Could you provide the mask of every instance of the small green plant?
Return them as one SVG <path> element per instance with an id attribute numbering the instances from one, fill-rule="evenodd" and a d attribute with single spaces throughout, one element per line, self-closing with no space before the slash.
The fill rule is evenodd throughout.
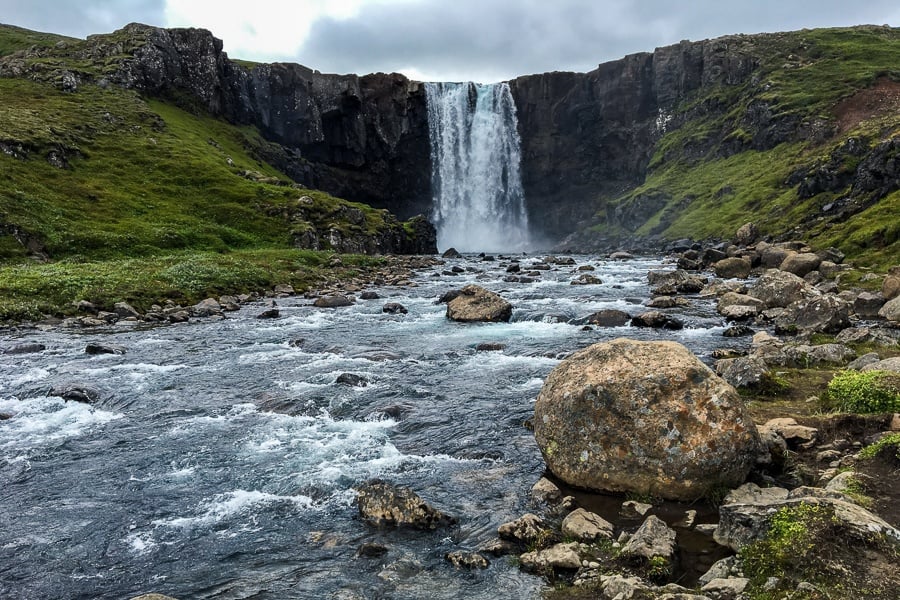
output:
<path id="1" fill-rule="evenodd" d="M 900 374 L 886 371 L 875 370 L 866 372 L 844 371 L 837 373 L 827 387 L 828 401 L 841 411 L 849 412 L 868 413 L 894 412 L 900 410 Z"/>
<path id="2" fill-rule="evenodd" d="M 667 558 L 660 556 L 654 556 L 648 561 L 646 575 L 652 581 L 663 581 L 667 579 L 671 573 L 671 564 Z"/>
<path id="3" fill-rule="evenodd" d="M 892 452 L 897 459 L 900 459 L 900 433 L 893 433 L 884 436 L 876 442 L 862 449 L 859 454 L 860 458 L 867 459 L 871 459 L 880 455 Z"/>
<path id="4" fill-rule="evenodd" d="M 822 574 L 817 571 L 822 563 L 814 558 L 820 541 L 830 528 L 833 517 L 833 509 L 825 505 L 809 503 L 801 503 L 782 508 L 772 517 L 766 537 L 743 548 L 740 555 L 743 560 L 745 573 L 754 580 L 764 581 L 769 577 L 782 577 L 796 575 L 802 578 L 816 578 Z"/>

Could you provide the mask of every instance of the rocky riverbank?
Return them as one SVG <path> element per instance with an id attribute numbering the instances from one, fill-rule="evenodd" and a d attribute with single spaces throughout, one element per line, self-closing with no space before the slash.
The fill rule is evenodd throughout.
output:
<path id="1" fill-rule="evenodd" d="M 898 487 L 893 447 L 889 444 L 900 425 L 890 410 L 872 415 L 821 415 L 822 410 L 845 410 L 825 394 L 833 372 L 878 360 L 877 372 L 891 369 L 900 353 L 897 323 L 885 309 L 896 285 L 894 273 L 882 276 L 843 267 L 837 254 L 801 276 L 790 271 L 800 259 L 815 262 L 798 242 L 786 247 L 754 243 L 680 249 L 670 269 L 649 271 L 652 295 L 626 310 L 606 310 L 573 319 L 549 310 L 539 318 L 569 323 L 573 334 L 625 326 L 624 336 L 644 326 L 676 331 L 686 306 L 715 302 L 729 336 L 739 334 L 746 348 L 704 365 L 673 343 L 619 341 L 568 356 L 546 380 L 540 397 L 569 399 L 548 409 L 539 398 L 533 425 L 549 471 L 530 493 L 531 511 L 474 544 L 447 552 L 446 560 L 456 568 L 481 570 L 497 560 L 510 561 L 562 587 L 552 594 L 567 597 L 703 599 L 748 598 L 823 598 L 842 590 L 860 598 L 884 598 L 899 583 L 889 566 L 896 557 Z M 486 286 L 501 280 L 509 289 L 563 273 L 589 296 L 605 278 L 581 256 L 457 256 L 444 259 L 421 257 L 393 259 L 344 280 L 334 279 L 300 292 L 322 312 L 381 299 L 368 285 L 416 286 L 423 268 L 449 285 L 464 272 Z M 429 493 L 382 481 L 359 486 L 361 518 L 385 534 L 357 548 L 361 560 L 390 561 L 394 526 L 449 534 L 466 525 Z M 56 324 L 89 329 L 179 321 L 181 311 L 191 320 L 227 319 L 231 309 L 253 302 L 259 317 L 279 319 L 279 301 L 299 293 L 284 284 L 243 297 L 221 297 L 186 306 L 159 306 L 149 311 L 110 315 L 95 312 Z M 470 284 L 433 298 L 448 303 L 447 318 L 489 323 L 456 326 L 495 328 L 514 307 L 498 293 Z M 579 447 L 580 434 L 546 430 L 545 414 L 569 426 L 584 417 L 580 432 L 596 428 Z M 92 403 L 91 389 L 57 390 L 61 396 Z M 596 467 L 591 480 L 566 475 L 581 465 Z M 406 307 L 385 297 L 383 312 L 402 316 Z M 758 379 L 742 375 L 744 362 L 766 370 Z M 734 443 L 722 443 L 726 431 L 747 442 L 737 453 Z M 784 252 L 776 269 L 763 256 Z M 91 353 L 117 353 L 120 349 L 109 343 Z M 501 341 L 484 345 L 483 351 L 503 350 Z"/>

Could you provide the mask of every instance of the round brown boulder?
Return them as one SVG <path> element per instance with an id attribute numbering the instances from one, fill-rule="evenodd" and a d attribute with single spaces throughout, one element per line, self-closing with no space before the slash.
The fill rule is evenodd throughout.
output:
<path id="1" fill-rule="evenodd" d="M 479 286 L 473 285 L 468 285 L 461 289 L 459 295 L 448 302 L 446 316 L 451 320 L 463 322 L 508 322 L 512 313 L 512 305 L 497 294 Z"/>
<path id="2" fill-rule="evenodd" d="M 576 353 L 558 365 L 548 377 L 535 404 L 534 434 L 549 469 L 560 479 L 574 486 L 598 491 L 631 492 L 678 500 L 693 500 L 721 486 L 735 487 L 744 481 L 759 452 L 759 435 L 736 390 L 705 366 L 686 347 L 674 342 L 641 342 L 621 338 L 611 342 L 596 344 Z"/>

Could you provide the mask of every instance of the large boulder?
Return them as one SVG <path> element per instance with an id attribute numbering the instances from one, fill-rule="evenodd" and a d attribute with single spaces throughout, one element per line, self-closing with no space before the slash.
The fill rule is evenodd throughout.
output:
<path id="1" fill-rule="evenodd" d="M 884 298 L 889 300 L 900 296 L 900 266 L 890 269 L 888 274 L 882 282 L 882 289 L 881 291 Z"/>
<path id="2" fill-rule="evenodd" d="M 641 342 L 621 338 L 611 342 L 597 344 L 576 353 L 560 363 L 548 377 L 535 403 L 534 433 L 549 470 L 568 484 L 599 491 L 633 492 L 680 500 L 696 499 L 715 487 L 740 485 L 757 457 L 760 442 L 758 433 L 737 392 L 682 345 L 672 342 Z"/>
<path id="3" fill-rule="evenodd" d="M 794 302 L 808 298 L 817 293 L 810 285 L 800 277 L 785 271 L 770 269 L 763 273 L 748 291 L 748 295 L 763 301 L 767 308 L 786 307 Z"/>
<path id="4" fill-rule="evenodd" d="M 900 322 L 900 295 L 884 304 L 879 311 L 878 315 L 892 322 Z"/>
<path id="5" fill-rule="evenodd" d="M 452 320 L 463 322 L 508 322 L 512 313 L 512 305 L 497 294 L 476 285 L 468 285 L 460 290 L 460 294 L 448 302 L 446 317 Z"/>
<path id="6" fill-rule="evenodd" d="M 747 278 L 751 271 L 752 265 L 749 259 L 737 257 L 731 257 L 720 260 L 712 265 L 716 277 L 728 279 L 737 278 Z"/>
<path id="7" fill-rule="evenodd" d="M 791 303 L 776 320 L 776 326 L 783 330 L 789 331 L 794 330 L 813 333 L 824 333 L 835 334 L 850 326 L 850 319 L 851 305 L 846 301 L 836 296 L 830 295 L 821 295 Z"/>
<path id="8" fill-rule="evenodd" d="M 821 262 L 821 258 L 817 255 L 813 253 L 799 253 L 788 255 L 782 262 L 779 269 L 796 275 L 802 277 L 818 268 Z"/>

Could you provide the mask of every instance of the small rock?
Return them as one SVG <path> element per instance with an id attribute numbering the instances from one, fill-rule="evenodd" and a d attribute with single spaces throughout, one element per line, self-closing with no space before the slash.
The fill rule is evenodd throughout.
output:
<path id="1" fill-rule="evenodd" d="M 576 540 L 588 543 L 595 541 L 600 538 L 606 538 L 611 539 L 613 535 L 614 526 L 598 515 L 581 508 L 580 507 L 566 516 L 562 523 L 561 527 L 563 535 Z"/>
<path id="2" fill-rule="evenodd" d="M 287 296 L 294 295 L 295 291 L 292 285 L 288 284 L 278 284 L 274 286 L 274 291 L 276 295 L 283 296 Z"/>
<path id="3" fill-rule="evenodd" d="M 505 345 L 501 343 L 497 342 L 486 342 L 477 344 L 476 349 L 475 347 L 476 352 L 495 351 L 500 351 L 504 349 Z"/>
<path id="4" fill-rule="evenodd" d="M 630 315 L 623 311 L 611 309 L 605 309 L 594 313 L 587 317 L 587 323 L 603 327 L 619 327 L 627 325 L 631 319 Z"/>
<path id="5" fill-rule="evenodd" d="M 719 579 L 714 579 L 705 584 L 701 589 L 701 592 L 705 593 L 718 600 L 733 600 L 738 599 L 749 583 L 749 579 L 745 578 L 738 578 Z"/>
<path id="6" fill-rule="evenodd" d="M 648 311 L 632 318 L 631 322 L 632 326 L 641 327 L 660 328 L 672 330 L 678 330 L 683 329 L 684 325 L 682 321 L 674 317 L 658 311 Z"/>
<path id="7" fill-rule="evenodd" d="M 314 306 L 320 308 L 334 308 L 350 306 L 354 303 L 349 298 L 343 295 L 330 295 L 328 296 L 324 296 L 317 298 L 314 302 Z"/>
<path id="8" fill-rule="evenodd" d="M 257 319 L 275 319 L 280 316 L 280 312 L 278 308 L 269 308 L 256 316 Z"/>
<path id="9" fill-rule="evenodd" d="M 101 396 L 100 391 L 96 388 L 90 386 L 78 384 L 66 384 L 61 386 L 55 386 L 48 392 L 48 396 L 57 396 L 62 398 L 67 401 L 74 401 L 91 404 L 98 401 Z"/>
<path id="10" fill-rule="evenodd" d="M 181 310 L 170 313 L 167 318 L 170 323 L 176 323 L 187 322 L 190 318 L 190 314 L 185 310 Z"/>
<path id="11" fill-rule="evenodd" d="M 470 570 L 481 569 L 486 569 L 489 565 L 488 559 L 481 554 L 474 552 L 455 551 L 446 554 L 445 558 L 457 568 Z"/>
<path id="12" fill-rule="evenodd" d="M 120 355 L 126 353 L 126 348 L 120 345 L 93 343 L 89 343 L 85 349 L 85 353 L 90 355 L 109 354 L 115 354 Z"/>
<path id="13" fill-rule="evenodd" d="M 442 254 L 442 258 L 448 259 L 452 259 L 461 258 L 461 255 L 455 248 L 451 247 Z"/>
<path id="14" fill-rule="evenodd" d="M 335 383 L 352 387 L 365 387 L 369 384 L 365 377 L 351 373 L 342 373 L 337 378 Z"/>
<path id="15" fill-rule="evenodd" d="M 676 532 L 658 517 L 651 515 L 644 522 L 622 549 L 622 555 L 626 556 L 639 557 L 649 560 L 655 557 L 661 557 L 671 562 L 674 557 L 676 548 L 675 544 Z"/>
<path id="16" fill-rule="evenodd" d="M 223 311 L 232 312 L 240 310 L 240 304 L 236 298 L 232 296 L 228 295 L 222 295 L 218 301 L 220 306 Z"/>
<path id="17" fill-rule="evenodd" d="M 114 312 L 121 318 L 140 318 L 140 313 L 136 309 L 126 302 L 118 302 L 114 304 Z"/>
<path id="18" fill-rule="evenodd" d="M 375 479 L 357 488 L 357 499 L 360 515 L 367 521 L 375 525 L 400 526 L 409 526 L 414 528 L 430 530 L 455 523 L 455 519 L 432 507 L 413 491 L 405 487 L 392 485 Z"/>
<path id="19" fill-rule="evenodd" d="M 361 293 L 360 298 L 363 300 L 375 300 L 381 298 L 376 292 L 372 291 L 366 291 Z"/>
<path id="20" fill-rule="evenodd" d="M 581 559 L 578 552 L 579 544 L 575 542 L 558 544 L 546 549 L 533 552 L 528 552 L 520 556 L 520 563 L 523 569 L 527 571 L 543 572 L 549 569 L 577 570 L 581 568 Z"/>
<path id="21" fill-rule="evenodd" d="M 546 504 L 556 504 L 561 498 L 561 491 L 555 484 L 543 476 L 532 488 L 531 495 L 535 501 Z"/>
<path id="22" fill-rule="evenodd" d="M 623 502 L 618 513 L 622 518 L 636 520 L 645 516 L 648 511 L 652 508 L 652 504 L 643 503 L 632 500 Z"/>
<path id="23" fill-rule="evenodd" d="M 212 298 L 208 298 L 193 306 L 191 309 L 192 314 L 197 317 L 209 317 L 215 315 L 220 315 L 222 312 L 222 308 L 218 301 Z"/>
<path id="24" fill-rule="evenodd" d="M 382 311 L 383 313 L 394 314 L 408 314 L 408 309 L 399 303 L 394 302 L 390 302 L 383 305 Z"/>
<path id="25" fill-rule="evenodd" d="M 389 551 L 388 547 L 382 544 L 374 542 L 369 542 L 361 545 L 357 550 L 357 556 L 368 558 L 379 558 L 385 555 Z"/>
<path id="26" fill-rule="evenodd" d="M 23 343 L 7 348 L 2 354 L 12 355 L 31 354 L 45 351 L 47 347 L 43 344 L 37 343 Z"/>
<path id="27" fill-rule="evenodd" d="M 602 284 L 602 280 L 596 276 L 585 273 L 574 279 L 569 283 L 572 285 L 597 285 Z"/>
<path id="28" fill-rule="evenodd" d="M 547 536 L 549 529 L 541 518 L 533 514 L 529 513 L 511 522 L 502 524 L 498 529 L 498 534 L 501 539 L 520 542 L 524 544 L 528 544 L 539 541 Z"/>

